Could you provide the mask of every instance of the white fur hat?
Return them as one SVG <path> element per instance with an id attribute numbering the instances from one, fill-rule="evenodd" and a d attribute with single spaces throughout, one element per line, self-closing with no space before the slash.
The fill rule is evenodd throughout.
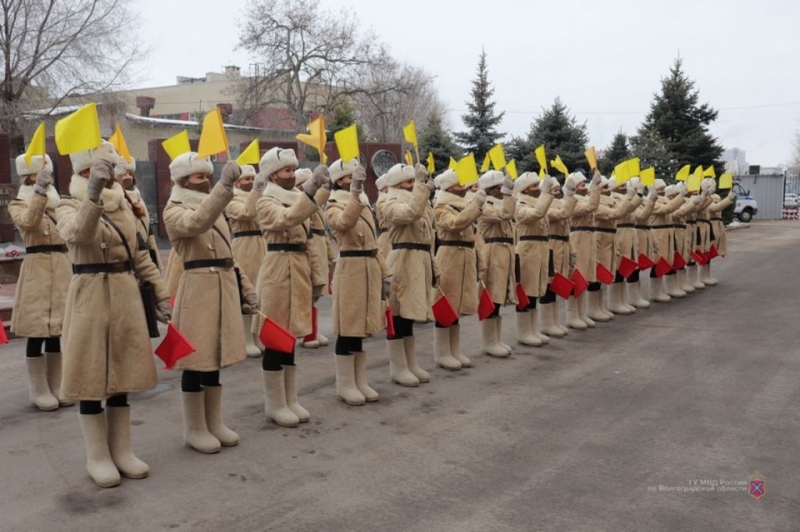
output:
<path id="1" fill-rule="evenodd" d="M 501 184 L 505 181 L 505 176 L 502 172 L 494 170 L 490 170 L 480 176 L 479 181 L 479 189 L 484 190 Z"/>
<path id="2" fill-rule="evenodd" d="M 338 159 L 329 166 L 329 172 L 332 183 L 335 183 L 344 177 L 351 175 L 357 166 L 357 159 L 354 158 L 349 161 L 345 162 L 340 159 Z"/>
<path id="3" fill-rule="evenodd" d="M 16 159 L 16 168 L 18 176 L 25 176 L 35 174 L 42 170 L 42 155 L 34 155 L 32 158 L 30 167 L 25 160 L 25 154 L 21 154 Z M 44 157 L 44 167 L 47 171 L 52 172 L 53 168 L 52 162 L 49 156 L 45 154 Z"/>
<path id="4" fill-rule="evenodd" d="M 262 157 L 259 165 L 260 171 L 265 173 L 268 176 L 286 167 L 291 167 L 294 169 L 298 167 L 299 163 L 293 149 L 282 149 L 278 147 L 274 147 L 266 152 Z"/>
<path id="5" fill-rule="evenodd" d="M 523 191 L 529 188 L 534 185 L 538 185 L 540 182 L 540 178 L 536 173 L 532 172 L 525 172 L 516 179 L 514 183 L 514 192 L 518 193 Z"/>
<path id="6" fill-rule="evenodd" d="M 633 187 L 638 187 L 640 184 L 640 178 L 638 177 L 633 177 L 629 179 L 630 186 Z"/>
<path id="7" fill-rule="evenodd" d="M 673 196 L 679 193 L 679 189 L 678 189 L 677 185 L 672 185 L 665 187 L 665 196 L 670 197 L 668 196 Z"/>
<path id="8" fill-rule="evenodd" d="M 609 179 L 603 176 L 601 176 L 601 180 L 600 185 L 601 190 L 609 187 L 612 179 L 616 179 L 614 178 Z"/>
<path id="9" fill-rule="evenodd" d="M 453 169 L 448 169 L 434 179 L 434 185 L 439 189 L 445 191 L 459 183 L 457 175 Z"/>
<path id="10" fill-rule="evenodd" d="M 607 186 L 608 188 L 613 190 L 613 189 L 617 188 L 616 178 L 615 176 L 611 176 L 607 181 L 604 186 Z"/>
<path id="11" fill-rule="evenodd" d="M 246 165 L 240 165 L 241 172 L 238 179 L 249 177 L 256 177 L 256 171 L 254 166 L 248 164 Z"/>
<path id="12" fill-rule="evenodd" d="M 570 173 L 568 177 L 568 179 L 569 179 L 576 184 L 584 183 L 588 180 L 587 179 L 584 173 L 580 171 L 575 171 L 577 172 Z"/>
<path id="13" fill-rule="evenodd" d="M 100 146 L 89 150 L 70 154 L 70 158 L 74 174 L 78 174 L 83 171 L 89 169 L 94 161 L 99 159 L 108 161 L 115 165 L 124 162 L 124 159 L 117 154 L 116 150 L 112 144 L 106 140 L 102 140 Z"/>
<path id="14" fill-rule="evenodd" d="M 378 178 L 375 183 L 378 190 L 382 191 L 388 188 L 388 186 L 386 182 L 386 174 L 384 174 Z"/>
<path id="15" fill-rule="evenodd" d="M 415 172 L 413 167 L 400 163 L 399 163 L 390 168 L 385 176 L 387 185 L 388 187 L 392 187 L 406 181 L 415 179 Z"/>
<path id="16" fill-rule="evenodd" d="M 169 165 L 170 173 L 170 177 L 173 182 L 177 183 L 183 178 L 196 173 L 205 174 L 213 174 L 214 169 L 213 165 L 208 157 L 204 158 L 198 158 L 196 152 L 186 152 L 176 157 Z"/>
<path id="17" fill-rule="evenodd" d="M 307 181 L 313 174 L 312 170 L 308 168 L 302 168 L 295 170 L 295 186 L 301 185 Z"/>
<path id="18" fill-rule="evenodd" d="M 664 188 L 667 186 L 665 181 L 662 179 L 656 179 L 654 185 L 656 189 Z"/>

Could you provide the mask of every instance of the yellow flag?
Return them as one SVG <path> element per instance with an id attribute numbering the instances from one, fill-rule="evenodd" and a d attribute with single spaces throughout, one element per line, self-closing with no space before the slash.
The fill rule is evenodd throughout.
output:
<path id="1" fill-rule="evenodd" d="M 538 162 L 541 168 L 540 175 L 546 174 L 547 170 L 547 164 L 544 144 L 535 149 L 535 155 Z"/>
<path id="2" fill-rule="evenodd" d="M 45 128 L 45 124 L 43 121 L 37 128 L 25 153 L 25 162 L 30 167 L 33 156 L 39 155 L 44 157 L 46 150 L 46 146 L 45 137 L 46 133 Z M 44 163 L 41 167 L 44 168 Z"/>
<path id="3" fill-rule="evenodd" d="M 412 166 L 413 166 L 413 157 L 410 150 L 406 150 L 405 153 L 405 160 L 407 165 Z"/>
<path id="4" fill-rule="evenodd" d="M 299 134 L 295 136 L 297 140 L 310 146 L 317 150 L 320 156 L 320 160 L 323 164 L 327 162 L 327 157 L 324 152 L 327 142 L 327 134 L 325 129 L 324 116 L 320 114 L 317 118 L 307 125 L 307 129 L 309 130 L 309 134 Z"/>
<path id="5" fill-rule="evenodd" d="M 427 159 L 427 170 L 430 175 L 433 175 L 435 171 L 435 163 L 434 158 L 432 152 L 429 152 Z"/>
<path id="6" fill-rule="evenodd" d="M 688 164 L 684 166 L 677 172 L 676 177 L 676 181 L 686 181 L 690 173 L 690 165 Z"/>
<path id="7" fill-rule="evenodd" d="M 733 178 L 732 173 L 727 172 L 720 175 L 719 189 L 723 189 L 723 190 L 732 188 L 733 182 Z"/>
<path id="8" fill-rule="evenodd" d="M 412 120 L 410 123 L 404 126 L 403 131 L 405 140 L 416 148 L 418 148 L 418 144 L 415 126 L 415 122 Z"/>
<path id="9" fill-rule="evenodd" d="M 640 158 L 632 158 L 627 161 L 628 167 L 628 172 L 631 177 L 635 177 L 639 176 L 641 171 L 640 168 Z"/>
<path id="10" fill-rule="evenodd" d="M 703 171 L 703 176 L 706 177 L 716 178 L 716 174 L 714 166 L 712 165 Z"/>
<path id="11" fill-rule="evenodd" d="M 651 167 L 646 169 L 641 170 L 640 175 L 639 173 L 641 184 L 645 186 L 654 185 L 655 181 L 655 167 Z"/>
<path id="12" fill-rule="evenodd" d="M 565 177 L 568 177 L 569 173 L 567 168 L 558 154 L 555 159 L 551 161 L 551 166 L 556 169 L 563 173 Z"/>
<path id="13" fill-rule="evenodd" d="M 451 155 L 448 167 L 448 169 L 454 169 L 457 165 L 457 163 L 453 157 Z"/>
<path id="14" fill-rule="evenodd" d="M 487 172 L 490 168 L 491 160 L 490 162 L 490 158 L 488 152 L 485 157 L 481 167 L 480 172 L 483 173 Z"/>
<path id="15" fill-rule="evenodd" d="M 516 179 L 518 176 L 518 172 L 516 167 L 516 163 L 514 159 L 511 159 L 506 165 L 506 171 L 508 175 L 512 178 L 512 180 Z"/>
<path id="16" fill-rule="evenodd" d="M 258 139 L 254 139 L 241 154 L 237 157 L 236 161 L 238 165 L 257 164 L 260 162 L 260 145 Z"/>
<path id="17" fill-rule="evenodd" d="M 703 170 L 702 166 L 698 166 L 693 174 L 687 178 L 687 183 L 686 183 L 688 191 L 699 191 L 700 189 L 701 182 L 703 178 Z"/>
<path id="18" fill-rule="evenodd" d="M 88 150 L 98 147 L 101 143 L 100 127 L 96 104 L 92 102 L 82 107 L 70 115 L 59 120 L 55 126 L 55 140 L 59 154 L 65 155 Z"/>
<path id="19" fill-rule="evenodd" d="M 618 185 L 627 181 L 631 177 L 628 172 L 628 168 L 627 161 L 624 161 L 615 166 L 613 174 L 614 174 L 616 184 Z"/>
<path id="20" fill-rule="evenodd" d="M 118 154 L 123 157 L 126 161 L 131 162 L 132 158 L 131 156 L 124 137 L 119 124 L 116 124 L 115 132 L 107 139 L 115 148 Z"/>
<path id="21" fill-rule="evenodd" d="M 492 164 L 495 170 L 500 170 L 506 166 L 505 156 L 502 144 L 497 144 L 489 150 L 488 154 L 490 158 Z"/>
<path id="22" fill-rule="evenodd" d="M 172 161 L 178 156 L 191 150 L 188 133 L 189 131 L 185 130 L 163 141 L 162 146 L 169 156 Z"/>
<path id="23" fill-rule="evenodd" d="M 459 184 L 463 186 L 474 183 L 479 180 L 474 154 L 470 154 L 457 162 L 455 169 Z"/>
<path id="24" fill-rule="evenodd" d="M 359 147 L 357 129 L 356 125 L 354 124 L 346 128 L 335 133 L 334 137 L 339 154 L 340 159 L 343 161 L 348 161 L 359 156 Z"/>
<path id="25" fill-rule="evenodd" d="M 588 150 L 585 151 L 585 156 L 588 162 L 591 169 L 597 170 L 598 166 L 597 163 L 597 159 L 595 147 L 591 146 Z"/>
<path id="26" fill-rule="evenodd" d="M 225 152 L 229 149 L 227 138 L 225 132 L 221 113 L 218 107 L 207 113 L 203 121 L 203 125 L 197 152 L 199 158 L 203 158 Z"/>

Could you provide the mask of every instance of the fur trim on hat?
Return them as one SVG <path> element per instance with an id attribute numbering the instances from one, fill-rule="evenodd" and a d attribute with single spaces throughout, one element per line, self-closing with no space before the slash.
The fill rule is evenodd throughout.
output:
<path id="1" fill-rule="evenodd" d="M 387 201 L 394 199 L 400 201 L 404 203 L 410 203 L 413 198 L 413 191 L 392 187 L 387 191 Z"/>
<path id="2" fill-rule="evenodd" d="M 119 183 L 115 182 L 111 189 L 103 188 L 102 193 L 103 208 L 104 212 L 113 212 L 121 208 L 125 208 L 127 202 L 124 197 L 124 191 Z M 86 198 L 89 179 L 73 173 L 69 187 L 69 192 L 72 198 L 82 201 Z"/>
<path id="3" fill-rule="evenodd" d="M 196 209 L 209 195 L 209 194 L 194 190 L 182 187 L 176 183 L 173 186 L 169 199 L 170 202 L 179 202 L 191 208 Z"/>
<path id="4" fill-rule="evenodd" d="M 450 188 L 459 184 L 458 177 L 456 173 L 452 169 L 448 169 L 434 179 L 434 183 L 437 188 L 444 191 L 448 190 Z"/>
<path id="5" fill-rule="evenodd" d="M 339 180 L 347 176 L 352 174 L 357 166 L 358 161 L 354 158 L 349 161 L 344 162 L 340 159 L 338 159 L 328 166 L 331 180 L 334 184 Z"/>
<path id="6" fill-rule="evenodd" d="M 257 172 L 256 171 L 254 165 L 241 165 L 240 167 L 241 171 L 240 175 L 237 180 L 242 178 L 251 177 L 255 178 Z"/>
<path id="7" fill-rule="evenodd" d="M 385 190 L 389 187 L 388 186 L 386 182 L 386 174 L 384 174 L 378 178 L 375 183 L 376 186 L 379 192 Z"/>
<path id="8" fill-rule="evenodd" d="M 23 176 L 34 175 L 42 170 L 42 155 L 33 155 L 30 166 L 25 162 L 25 154 L 21 154 L 15 159 L 17 175 L 21 177 Z M 52 161 L 48 155 L 44 155 L 45 162 L 43 168 L 52 173 L 53 169 Z"/>
<path id="9" fill-rule="evenodd" d="M 261 158 L 259 166 L 260 171 L 269 176 L 286 167 L 298 168 L 299 163 L 294 150 L 288 149 L 282 149 L 278 147 L 274 147 L 266 152 Z"/>
<path id="10" fill-rule="evenodd" d="M 398 163 L 389 170 L 386 175 L 386 182 L 388 187 L 394 187 L 397 185 L 406 181 L 415 179 L 415 172 L 413 167 L 404 164 Z"/>
<path id="11" fill-rule="evenodd" d="M 536 173 L 530 172 L 526 172 L 521 175 L 515 180 L 514 185 L 514 193 L 519 193 L 529 188 L 534 185 L 538 185 L 540 182 L 540 178 Z"/>
<path id="12" fill-rule="evenodd" d="M 313 174 L 312 170 L 307 168 L 300 168 L 295 170 L 295 186 L 301 185 L 310 179 Z"/>
<path id="13" fill-rule="evenodd" d="M 204 158 L 198 158 L 196 152 L 186 152 L 176 157 L 169 165 L 170 173 L 170 179 L 176 184 L 183 178 L 193 174 L 213 174 L 214 169 L 213 165 L 208 157 Z"/>
<path id="14" fill-rule="evenodd" d="M 478 183 L 481 190 L 485 190 L 493 187 L 498 185 L 502 185 L 505 179 L 505 176 L 502 172 L 494 170 L 489 170 L 480 176 Z"/>
<path id="15" fill-rule="evenodd" d="M 662 179 L 656 179 L 654 185 L 656 189 L 663 188 L 664 188 L 667 186 L 665 181 Z"/>
<path id="16" fill-rule="evenodd" d="M 100 146 L 87 151 L 77 152 L 69 155 L 74 174 L 78 174 L 83 171 L 89 169 L 95 160 L 105 160 L 115 165 L 122 163 L 124 161 L 117 153 L 112 143 L 102 139 Z"/>
<path id="17" fill-rule="evenodd" d="M 30 203 L 35 193 L 34 189 L 34 185 L 20 185 L 17 195 L 17 199 Z M 50 185 L 47 190 L 47 209 L 55 209 L 60 200 L 60 196 L 54 187 Z"/>

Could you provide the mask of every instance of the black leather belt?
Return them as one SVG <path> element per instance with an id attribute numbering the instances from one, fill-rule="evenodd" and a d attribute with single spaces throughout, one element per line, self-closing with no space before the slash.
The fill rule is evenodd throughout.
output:
<path id="1" fill-rule="evenodd" d="M 387 227 L 380 227 L 379 229 L 381 233 L 386 232 L 390 229 Z"/>
<path id="2" fill-rule="evenodd" d="M 672 225 L 654 225 L 649 227 L 652 229 L 669 229 L 673 227 Z"/>
<path id="3" fill-rule="evenodd" d="M 535 241 L 548 242 L 549 240 L 547 236 L 529 235 L 525 235 L 527 236 L 520 236 L 519 239 L 521 241 Z"/>
<path id="4" fill-rule="evenodd" d="M 697 221 L 687 221 L 687 225 L 696 225 L 697 223 Z"/>
<path id="5" fill-rule="evenodd" d="M 226 258 L 224 259 L 203 259 L 188 261 L 184 262 L 184 270 L 215 267 L 224 268 L 233 268 L 233 258 Z"/>
<path id="6" fill-rule="evenodd" d="M 622 224 L 617 224 L 617 228 L 633 228 L 636 226 L 633 224 L 626 223 Z"/>
<path id="7" fill-rule="evenodd" d="M 68 250 L 66 245 L 39 245 L 37 246 L 31 246 L 26 248 L 26 254 L 52 253 L 66 253 Z"/>
<path id="8" fill-rule="evenodd" d="M 686 227 L 686 225 L 684 224 L 673 224 L 673 227 L 677 229 L 685 229 Z"/>
<path id="9" fill-rule="evenodd" d="M 320 229 L 311 229 L 309 232 L 309 234 L 317 236 L 326 236 L 326 234 L 324 230 Z"/>
<path id="10" fill-rule="evenodd" d="M 350 250 L 340 251 L 338 255 L 342 258 L 351 257 L 377 257 L 377 248 L 372 250 Z"/>
<path id="11" fill-rule="evenodd" d="M 277 243 L 273 244 L 267 244 L 267 251 L 272 252 L 278 252 L 282 251 L 289 252 L 306 252 L 308 248 L 305 244 L 294 244 L 290 243 L 280 244 Z"/>
<path id="12" fill-rule="evenodd" d="M 474 242 L 460 241 L 452 241 L 446 240 L 444 241 L 440 241 L 439 244 L 441 246 L 460 247 L 465 248 L 470 248 L 470 249 L 474 248 Z"/>
<path id="13" fill-rule="evenodd" d="M 233 238 L 236 238 L 252 236 L 261 236 L 262 234 L 260 230 L 248 230 L 246 231 L 241 231 L 233 233 Z"/>
<path id="14" fill-rule="evenodd" d="M 708 223 L 706 224 L 711 224 L 711 221 L 709 220 L 702 219 L 698 219 L 697 222 Z"/>
<path id="15" fill-rule="evenodd" d="M 617 229 L 596 227 L 593 229 L 597 232 L 605 233 L 610 234 L 615 234 Z"/>
<path id="16" fill-rule="evenodd" d="M 122 273 L 132 271 L 132 266 L 128 260 L 124 262 L 106 263 L 78 264 L 73 264 L 72 268 L 74 274 L 85 274 L 108 273 Z"/>
<path id="17" fill-rule="evenodd" d="M 581 227 L 577 227 L 571 228 L 571 231 L 578 231 L 593 232 L 595 228 L 589 227 L 579 226 Z"/>
<path id="18" fill-rule="evenodd" d="M 491 243 L 496 243 L 509 244 L 513 245 L 515 243 L 514 242 L 513 238 L 503 237 L 491 237 L 485 239 L 484 242 L 488 244 Z"/>
<path id="19" fill-rule="evenodd" d="M 565 242 L 569 242 L 569 238 L 568 236 L 558 235 L 549 235 L 549 239 L 556 240 Z"/>
<path id="20" fill-rule="evenodd" d="M 405 249 L 412 250 L 417 250 L 430 252 L 430 245 L 426 244 L 410 243 L 404 243 L 392 243 L 392 249 L 395 250 Z"/>
<path id="21" fill-rule="evenodd" d="M 635 225 L 634 227 L 637 229 L 641 229 L 646 230 L 650 229 L 651 227 L 647 225 Z"/>

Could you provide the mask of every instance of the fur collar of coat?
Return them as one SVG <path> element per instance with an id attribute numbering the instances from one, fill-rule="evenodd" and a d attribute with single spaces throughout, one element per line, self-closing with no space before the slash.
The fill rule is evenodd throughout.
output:
<path id="1" fill-rule="evenodd" d="M 209 194 L 190 189 L 184 188 L 177 184 L 174 184 L 170 196 L 169 201 L 182 203 L 195 210 L 209 195 Z"/>
<path id="2" fill-rule="evenodd" d="M 30 204 L 31 201 L 35 193 L 33 185 L 20 185 L 17 198 Z M 47 190 L 47 209 L 55 209 L 60 200 L 60 196 L 54 187 L 50 185 Z"/>
<path id="3" fill-rule="evenodd" d="M 114 212 L 123 206 L 126 202 L 123 189 L 120 184 L 115 182 L 110 189 L 104 187 L 102 191 L 103 208 L 104 212 Z M 77 174 L 73 174 L 71 180 L 69 188 L 70 195 L 75 199 L 82 201 L 86 198 L 88 185 L 88 179 Z"/>
<path id="4" fill-rule="evenodd" d="M 351 192 L 346 190 L 341 189 L 337 189 L 332 191 L 329 199 L 341 204 L 346 205 L 351 200 L 353 196 Z M 361 204 L 365 206 L 369 206 L 369 200 L 365 193 L 362 192 L 359 197 Z"/>
<path id="5" fill-rule="evenodd" d="M 261 196 L 271 197 L 276 199 L 285 205 L 292 205 L 302 196 L 300 195 L 305 193 L 295 189 L 291 190 L 286 190 L 273 181 L 270 181 L 265 188 Z"/>

